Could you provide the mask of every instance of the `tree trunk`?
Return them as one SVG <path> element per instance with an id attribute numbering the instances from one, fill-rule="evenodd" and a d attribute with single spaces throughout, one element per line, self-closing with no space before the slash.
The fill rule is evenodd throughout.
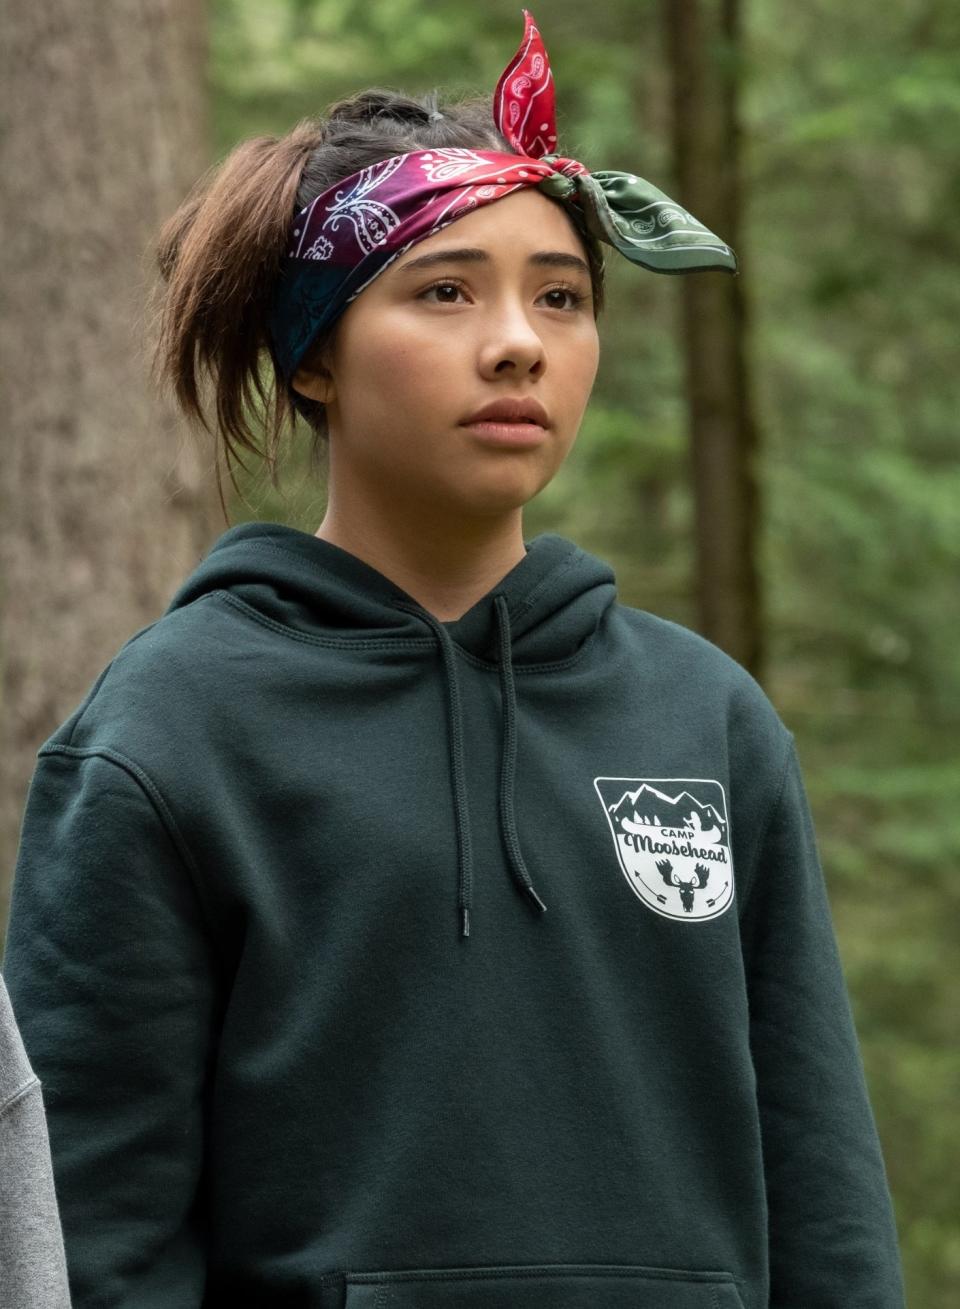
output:
<path id="1" fill-rule="evenodd" d="M 151 392 L 148 371 L 152 334 L 147 305 L 155 231 L 210 162 L 207 115 L 205 6 L 186 0 L 155 0 L 84 6 L 61 0 L 22 5 L 3 0 L 0 75 L 4 89 L 0 269 L 5 295 L 0 312 L 4 445 L 0 490 L 0 923 L 5 924 L 21 815 L 37 748 L 81 699 L 97 674 L 126 639 L 159 616 L 179 582 L 223 527 L 215 485 L 215 455 L 187 432 L 174 409 Z"/>
<path id="2" fill-rule="evenodd" d="M 664 0 L 663 11 L 672 74 L 673 136 L 678 201 L 734 248 L 741 269 L 737 277 L 721 271 L 707 271 L 682 277 L 682 334 L 689 403 L 691 460 L 696 512 L 697 593 L 701 632 L 761 679 L 763 658 L 761 601 L 756 552 L 760 507 L 754 462 L 757 442 L 746 355 L 747 315 L 745 292 L 749 266 L 741 238 L 739 132 L 737 104 L 741 50 L 738 0 Z"/>

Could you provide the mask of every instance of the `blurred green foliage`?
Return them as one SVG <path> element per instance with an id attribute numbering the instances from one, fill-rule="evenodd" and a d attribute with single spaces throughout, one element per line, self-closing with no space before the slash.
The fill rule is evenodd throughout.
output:
<path id="1" fill-rule="evenodd" d="M 758 0 L 744 8 L 741 102 L 744 125 L 744 237 L 738 252 L 749 301 L 751 381 L 761 431 L 762 553 L 770 659 L 765 688 L 797 737 L 895 1204 L 911 1306 L 948 1309 L 960 1285 L 958 1151 L 960 976 L 954 962 L 960 931 L 960 662 L 956 659 L 960 550 L 960 463 L 957 459 L 960 224 L 960 7 L 945 0 L 889 0 L 881 14 L 864 0 L 798 5 Z M 646 276 L 611 256 L 599 378 L 575 448 L 557 478 L 525 511 L 525 537 L 558 530 L 612 561 L 623 601 L 696 627 L 685 416 L 677 333 L 678 279 Z M 243 136 L 287 131 L 294 121 L 367 84 L 457 94 L 491 89 L 523 30 L 520 5 L 497 0 L 481 8 L 403 0 L 276 0 L 214 0 L 211 72 L 218 158 Z M 674 194 L 669 163 L 669 91 L 658 7 L 649 0 L 614 0 L 589 14 L 571 0 L 553 0 L 546 13 L 536 9 L 558 84 L 559 149 L 595 167 L 630 168 Z M 250 505 L 232 504 L 233 519 L 274 518 L 313 532 L 324 514 L 324 488 L 306 474 L 304 432 L 292 444 L 283 498 L 254 473 L 240 482 Z"/>

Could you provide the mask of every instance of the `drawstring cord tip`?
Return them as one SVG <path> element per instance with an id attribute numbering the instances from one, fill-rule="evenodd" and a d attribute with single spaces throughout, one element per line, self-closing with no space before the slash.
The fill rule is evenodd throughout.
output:
<path id="1" fill-rule="evenodd" d="M 533 900 L 542 912 L 546 912 L 547 907 L 541 899 L 531 884 L 526 884 L 525 889 L 530 898 Z"/>

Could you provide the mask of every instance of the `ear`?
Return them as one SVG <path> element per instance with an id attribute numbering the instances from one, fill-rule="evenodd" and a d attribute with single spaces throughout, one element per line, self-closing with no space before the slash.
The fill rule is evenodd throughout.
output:
<path id="1" fill-rule="evenodd" d="M 296 371 L 291 383 L 293 388 L 308 398 L 324 403 L 329 403 L 334 394 L 334 388 L 333 379 L 326 373 L 322 374 L 301 368 Z"/>

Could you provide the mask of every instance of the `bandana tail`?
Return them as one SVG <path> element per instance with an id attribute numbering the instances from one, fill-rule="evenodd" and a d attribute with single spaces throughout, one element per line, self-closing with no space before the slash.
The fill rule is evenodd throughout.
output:
<path id="1" fill-rule="evenodd" d="M 525 24 L 524 36 L 517 51 L 500 76 L 494 95 L 494 118 L 498 129 L 514 150 L 534 159 L 556 151 L 557 133 L 555 111 L 555 88 L 547 52 L 532 14 L 523 8 Z"/>
<path id="2" fill-rule="evenodd" d="M 557 167 L 555 173 L 539 182 L 540 191 L 566 204 L 580 229 L 616 249 L 631 262 L 661 273 L 682 273 L 710 268 L 738 273 L 737 257 L 731 248 L 687 210 L 647 180 L 630 173 L 611 170 L 589 172 L 579 162 L 556 155 L 555 85 L 546 48 L 531 12 L 523 8 L 525 27 L 522 41 L 498 80 L 494 96 L 494 118 L 498 129 L 514 150 Z"/>

